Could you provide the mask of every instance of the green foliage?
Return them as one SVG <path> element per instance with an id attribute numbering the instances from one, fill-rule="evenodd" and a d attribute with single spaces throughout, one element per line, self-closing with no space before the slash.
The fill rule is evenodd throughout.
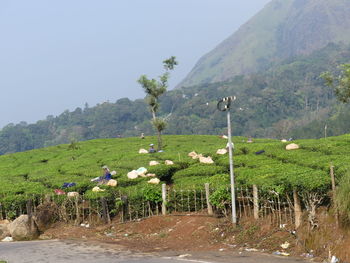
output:
<path id="1" fill-rule="evenodd" d="M 203 185 L 208 182 L 213 189 L 220 190 L 215 198 L 225 205 L 224 199 L 219 198 L 230 183 L 228 164 L 228 156 L 216 155 L 217 148 L 222 148 L 223 140 L 216 136 L 164 136 L 165 142 L 164 152 L 151 154 L 139 154 L 137 150 L 154 141 L 155 137 L 148 137 L 142 140 L 138 138 L 98 139 L 79 143 L 80 148 L 73 151 L 67 151 L 67 144 L 19 153 L 0 156 L 0 201 L 10 218 L 18 215 L 20 208 L 25 209 L 26 201 L 29 197 L 37 198 L 50 194 L 54 194 L 54 189 L 59 188 L 66 182 L 75 182 L 76 186 L 66 189 L 66 191 L 77 191 L 87 200 L 98 202 L 102 196 L 109 200 L 113 200 L 113 209 L 118 210 L 115 198 L 121 195 L 126 196 L 133 202 L 144 201 L 157 202 L 160 197 L 160 185 L 154 186 L 147 183 L 150 177 L 141 177 L 132 180 L 127 177 L 127 173 L 140 167 L 147 167 L 149 173 L 155 173 L 160 180 L 169 184 L 175 191 L 203 191 Z M 350 159 L 347 155 L 350 144 L 350 134 L 318 140 L 300 140 L 295 142 L 302 148 L 294 151 L 285 151 L 285 144 L 277 140 L 255 139 L 253 143 L 246 143 L 246 138 L 234 137 L 236 149 L 247 148 L 246 154 L 239 150 L 235 151 L 233 156 L 236 187 L 256 185 L 262 190 L 269 190 L 273 189 L 280 194 L 288 193 L 296 188 L 302 191 L 316 191 L 320 193 L 328 193 L 330 186 L 329 167 L 331 162 L 335 167 L 335 172 L 338 182 L 350 168 Z M 112 177 L 118 181 L 118 186 L 114 188 L 104 185 L 99 186 L 106 191 L 100 192 L 92 192 L 92 188 L 97 185 L 91 179 L 102 175 L 101 165 L 106 165 L 112 170 L 117 171 L 117 175 Z M 215 164 L 202 164 L 186 155 L 193 151 L 212 156 Z M 152 159 L 163 163 L 155 166 L 147 166 Z M 173 160 L 175 165 L 165 165 L 164 160 Z M 256 155 L 255 152 L 265 149 L 265 154 Z M 59 200 L 60 196 L 54 196 Z"/>
<path id="2" fill-rule="evenodd" d="M 347 172 L 341 179 L 339 183 L 339 187 L 337 188 L 336 201 L 336 205 L 339 211 L 343 217 L 347 222 L 350 222 L 350 194 L 349 196 L 350 190 L 350 172 Z"/>
<path id="3" fill-rule="evenodd" d="M 165 131 L 165 129 L 167 125 L 166 120 L 163 118 L 158 118 L 160 117 L 153 119 L 152 122 L 153 126 L 155 127 L 157 131 L 162 132 L 164 129 Z"/>
<path id="4" fill-rule="evenodd" d="M 309 54 L 316 50 L 322 49 L 328 42 L 330 47 L 336 45 L 332 43 L 349 43 L 350 29 L 343 26 L 350 23 L 350 14 L 348 8 L 348 3 L 346 0 L 334 1 L 324 1 L 322 4 L 318 3 L 318 12 L 315 12 L 314 1 L 301 1 L 285 0 L 283 1 L 271 1 L 267 5 L 236 32 L 199 60 L 196 65 L 185 80 L 180 84 L 183 86 L 191 86 L 200 84 L 226 80 L 247 72 L 256 72 L 265 70 L 285 59 L 291 60 L 300 54 Z M 307 61 L 300 60 L 295 62 L 296 66 L 303 67 L 306 74 L 309 72 L 311 67 L 320 66 L 321 59 L 316 56 L 310 65 L 305 65 Z M 341 23 L 330 18 L 333 17 L 344 17 Z M 294 72 L 287 71 L 287 74 L 293 74 Z M 305 81 L 304 77 L 300 80 Z"/>
<path id="5" fill-rule="evenodd" d="M 334 90 L 337 97 L 341 102 L 345 103 L 349 101 L 350 99 L 350 64 L 342 64 L 338 67 L 340 68 L 340 72 L 339 76 L 335 77 L 329 72 L 325 72 L 321 74 L 321 76 L 324 80 L 326 85 L 330 87 Z"/>
<path id="6" fill-rule="evenodd" d="M 160 150 L 162 149 L 161 132 L 165 129 L 166 125 L 165 119 L 155 117 L 158 111 L 159 107 L 159 98 L 162 94 L 166 92 L 168 86 L 169 70 L 173 70 L 174 66 L 178 64 L 175 57 L 173 56 L 163 61 L 164 67 L 166 71 L 164 74 L 159 77 L 159 81 L 152 79 L 148 79 L 147 76 L 143 75 L 139 78 L 138 82 L 142 87 L 147 95 L 146 100 L 150 108 L 151 113 L 153 118 L 152 123 L 158 133 L 158 145 L 157 149 Z"/>
<path id="7" fill-rule="evenodd" d="M 108 191 L 94 192 L 91 190 L 87 190 L 84 195 L 84 197 L 88 200 L 100 200 L 102 198 L 107 198 L 111 197 L 111 193 Z M 107 189 L 103 188 L 101 188 L 105 190 Z"/>
<path id="8" fill-rule="evenodd" d="M 143 196 L 146 201 L 148 201 L 156 203 L 160 203 L 162 200 L 162 194 L 161 189 L 159 186 L 153 185 L 146 185 L 142 190 Z"/>
<path id="9" fill-rule="evenodd" d="M 225 167 L 219 166 L 208 165 L 202 164 L 196 164 L 184 169 L 179 171 L 174 174 L 173 179 L 175 180 L 182 177 L 202 176 L 210 176 L 227 171 Z"/>
<path id="10" fill-rule="evenodd" d="M 188 189 L 186 190 L 190 189 L 203 190 L 203 186 L 204 184 L 209 182 L 212 176 L 190 176 L 188 177 L 184 177 L 178 178 L 173 181 L 173 189 L 181 191 L 181 190 Z"/>
<path id="11" fill-rule="evenodd" d="M 73 140 L 72 140 L 68 147 L 69 150 L 75 150 L 79 149 L 79 146 L 77 142 Z"/>
<path id="12" fill-rule="evenodd" d="M 232 109 L 234 117 L 232 120 L 234 135 L 276 138 L 317 138 L 324 137 L 324 129 L 326 122 L 328 127 L 327 136 L 334 136 L 350 131 L 350 105 L 338 105 L 332 90 L 324 85 L 323 80 L 318 76 L 325 71 L 333 71 L 332 65 L 346 63 L 350 57 L 350 46 L 330 45 L 308 56 L 296 57 L 273 67 L 268 71 L 246 76 L 239 76 L 229 81 L 189 87 L 184 87 L 162 93 L 157 100 L 146 101 L 142 99 L 133 101 L 126 99 L 121 99 L 113 103 L 109 102 L 102 103 L 92 107 L 78 108 L 72 112 L 66 111 L 56 117 L 50 116 L 34 124 L 23 123 L 6 125 L 0 132 L 0 154 L 10 153 L 61 144 L 69 144 L 72 140 L 81 141 L 99 138 L 128 137 L 139 136 L 142 132 L 147 136 L 154 133 L 154 127 L 150 121 L 153 116 L 147 109 L 150 105 L 156 108 L 157 115 L 167 121 L 167 127 L 161 131 L 167 134 L 210 134 L 217 135 L 226 133 L 227 122 L 224 114 L 216 109 L 217 97 L 224 97 L 228 94 L 241 94 Z M 75 150 L 71 152 L 70 158 L 76 158 L 81 152 Z M 150 80 L 147 85 L 151 87 L 161 81 Z M 236 146 L 235 154 L 242 154 Z M 220 148 L 224 148 L 226 144 L 223 140 Z M 247 140 L 242 137 L 238 139 Z"/>
<path id="13" fill-rule="evenodd" d="M 230 175 L 228 174 L 215 174 L 209 178 L 208 182 L 212 187 L 216 188 L 223 185 L 229 185 L 230 183 Z"/>
<path id="14" fill-rule="evenodd" d="M 178 65 L 178 61 L 177 63 L 176 58 L 175 56 L 171 56 L 170 58 L 163 61 L 164 67 L 167 71 L 172 70 L 173 70 L 176 65 Z"/>
<path id="15" fill-rule="evenodd" d="M 178 164 L 170 165 L 161 164 L 159 165 L 149 167 L 148 172 L 156 174 L 159 179 L 166 182 L 171 182 L 172 177 L 175 172 L 184 168 L 182 166 Z"/>
<path id="16" fill-rule="evenodd" d="M 243 154 L 248 154 L 249 153 L 249 149 L 247 147 L 243 147 L 239 149 Z"/>
<path id="17" fill-rule="evenodd" d="M 231 201 L 231 193 L 228 189 L 224 187 L 220 187 L 220 188 L 216 190 L 212 193 L 211 194 L 209 199 L 210 203 L 218 209 L 222 210 L 225 216 L 227 216 L 227 207 L 230 205 Z"/>

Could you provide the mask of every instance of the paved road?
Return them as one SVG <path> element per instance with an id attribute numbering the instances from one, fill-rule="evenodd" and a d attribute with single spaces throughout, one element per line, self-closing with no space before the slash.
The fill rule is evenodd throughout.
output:
<path id="1" fill-rule="evenodd" d="M 48 241 L 38 241 L 24 242 L 0 243 L 0 260 L 5 260 L 9 263 L 101 263 L 188 263 L 192 262 L 197 263 L 217 263 L 221 262 L 240 263 L 300 263 L 305 261 L 299 260 L 251 253 L 245 252 L 241 253 L 235 252 L 202 252 L 193 253 L 184 257 L 178 257 L 182 254 L 178 252 L 158 253 L 149 254 L 145 253 L 134 253 L 119 246 L 111 245 L 100 245 L 74 241 L 63 241 L 52 240 Z"/>

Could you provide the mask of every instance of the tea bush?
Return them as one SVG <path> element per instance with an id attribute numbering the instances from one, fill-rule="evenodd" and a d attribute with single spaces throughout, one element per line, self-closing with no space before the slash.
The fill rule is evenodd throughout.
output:
<path id="1" fill-rule="evenodd" d="M 122 195 L 126 195 L 137 200 L 142 200 L 146 198 L 159 201 L 160 186 L 150 186 L 147 182 L 150 178 L 139 178 L 132 180 L 126 177 L 129 171 L 142 167 L 146 167 L 150 173 L 155 173 L 161 181 L 172 185 L 173 189 L 189 191 L 203 189 L 203 183 L 209 183 L 216 189 L 226 188 L 230 184 L 228 155 L 217 155 L 216 150 L 226 147 L 227 141 L 216 136 L 198 135 L 181 135 L 177 136 L 164 136 L 164 152 L 151 154 L 138 154 L 140 148 L 148 149 L 148 145 L 156 141 L 155 137 L 150 136 L 143 140 L 136 138 L 100 139 L 76 143 L 78 147 L 71 147 L 67 144 L 0 156 L 0 204 L 14 215 L 25 208 L 25 201 L 28 197 L 35 198 L 54 193 L 54 189 L 60 189 L 65 182 L 73 182 L 77 185 L 64 191 L 77 191 L 87 199 L 98 200 L 102 197 L 113 199 Z M 233 156 L 234 160 L 234 170 L 237 186 L 250 186 L 255 183 L 262 189 L 275 189 L 281 192 L 287 192 L 296 187 L 308 191 L 319 191 L 326 192 L 330 185 L 329 172 L 329 165 L 333 163 L 337 180 L 341 180 L 343 176 L 350 168 L 350 135 L 314 140 L 299 140 L 294 142 L 300 145 L 301 149 L 290 151 L 285 150 L 286 143 L 269 139 L 254 139 L 254 143 L 246 143 L 246 138 L 240 137 L 233 138 L 234 144 Z M 96 184 L 91 179 L 102 175 L 102 165 L 106 165 L 112 170 L 117 171 L 117 175 L 112 177 L 118 181 L 118 186 L 114 189 L 104 186 L 105 192 L 92 192 L 91 190 Z M 194 160 L 187 155 L 192 150 L 199 154 L 210 155 L 214 159 L 214 164 L 201 164 L 198 159 Z M 164 160 L 172 160 L 175 164 L 170 166 L 164 165 Z M 149 166 L 149 162 L 154 160 L 162 164 L 155 166 Z M 264 150 L 262 154 L 255 154 Z"/>
<path id="2" fill-rule="evenodd" d="M 208 164 L 196 164 L 184 169 L 179 171 L 174 174 L 173 179 L 175 180 L 182 177 L 205 176 L 211 176 L 219 173 L 223 173 L 227 171 L 226 167 L 212 165 Z"/>

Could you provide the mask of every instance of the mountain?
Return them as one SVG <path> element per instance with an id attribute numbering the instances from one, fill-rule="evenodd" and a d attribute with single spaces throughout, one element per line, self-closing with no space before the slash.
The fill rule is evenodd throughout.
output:
<path id="1" fill-rule="evenodd" d="M 307 55 L 326 46 L 330 43 L 341 43 L 345 44 L 350 43 L 350 5 L 348 0 L 273 0 L 268 4 L 256 15 L 245 24 L 240 27 L 234 34 L 217 46 L 214 50 L 203 56 L 188 75 L 177 87 L 190 86 L 229 80 L 238 75 L 257 72 L 265 70 L 277 64 L 286 59 L 301 55 Z"/>
<path id="2" fill-rule="evenodd" d="M 225 113 L 218 111 L 216 106 L 218 98 L 236 94 L 237 99 L 232 106 L 232 119 L 233 135 L 276 138 L 318 138 L 323 136 L 324 124 L 328 123 L 328 135 L 337 135 L 349 132 L 350 112 L 347 108 L 340 108 L 331 89 L 325 86 L 319 76 L 324 71 L 332 71 L 340 64 L 350 61 L 350 45 L 330 44 L 324 48 L 309 55 L 302 55 L 282 62 L 266 71 L 247 75 L 240 75 L 229 81 L 205 84 L 189 87 L 185 87 L 166 92 L 161 98 L 159 115 L 168 119 L 168 126 L 165 131 L 166 134 L 214 134 L 218 135 L 226 133 L 227 125 Z M 0 132 L 0 154 L 22 151 L 53 145 L 97 138 L 104 138 L 138 136 L 143 132 L 147 136 L 155 134 L 150 121 L 151 115 L 144 100 L 137 100 L 121 99 L 113 103 L 103 103 L 92 107 L 78 108 L 72 112 L 66 111 L 56 117 L 52 116 L 33 124 L 22 123 L 6 125 Z M 325 122 L 327 118 L 333 119 Z"/>
<path id="3" fill-rule="evenodd" d="M 224 134 L 228 131 L 225 114 L 216 109 L 218 98 L 234 95 L 238 97 L 232 107 L 232 126 L 234 135 L 275 138 L 319 138 L 324 136 L 324 128 L 327 123 L 327 135 L 337 135 L 350 132 L 350 115 L 349 106 L 344 106 L 337 101 L 332 90 L 324 85 L 324 81 L 319 77 L 322 72 L 329 71 L 337 75 L 337 65 L 350 62 L 350 7 L 345 0 L 273 0 L 258 14 L 242 27 L 232 36 L 200 60 L 195 68 L 179 88 L 165 93 L 160 100 L 159 116 L 166 118 L 168 122 L 165 134 Z M 154 134 L 150 120 L 151 116 L 144 100 L 131 101 L 125 98 L 112 103 L 103 103 L 92 107 L 78 108 L 72 112 L 66 111 L 56 117 L 52 116 L 33 124 L 22 122 L 18 124 L 9 124 L 0 130 L 0 154 L 10 153 L 59 144 L 98 138 L 104 138 L 138 136 L 143 132 L 147 136 Z"/>

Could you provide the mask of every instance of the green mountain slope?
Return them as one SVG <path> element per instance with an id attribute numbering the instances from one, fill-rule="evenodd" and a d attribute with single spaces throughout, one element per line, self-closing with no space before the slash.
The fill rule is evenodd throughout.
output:
<path id="1" fill-rule="evenodd" d="M 321 49 L 331 42 L 338 43 L 350 43 L 350 6 L 347 0 L 273 0 L 262 10 L 231 36 L 220 44 L 213 50 L 201 58 L 190 73 L 178 86 L 191 86 L 206 83 L 210 83 L 229 80 L 235 76 L 260 71 L 269 68 L 273 65 L 293 56 L 310 54 L 314 51 Z"/>
<path id="2" fill-rule="evenodd" d="M 217 110 L 216 106 L 218 98 L 236 94 L 237 98 L 232 108 L 233 135 L 275 138 L 318 138 L 323 136 L 324 120 L 336 114 L 338 104 L 331 89 L 325 86 L 323 80 L 319 78 L 320 74 L 325 71 L 334 71 L 338 65 L 350 61 L 350 46 L 330 44 L 326 47 L 309 55 L 300 56 L 296 58 L 286 60 L 264 72 L 236 77 L 230 81 L 206 84 L 172 90 L 163 95 L 160 102 L 160 116 L 168 118 L 168 126 L 165 131 L 166 134 L 226 134 L 227 124 L 225 114 Z M 104 138 L 138 136 L 143 132 L 148 136 L 154 133 L 150 120 L 151 116 L 144 101 L 140 100 L 131 101 L 127 99 L 121 99 L 113 103 L 105 103 L 82 109 L 78 108 L 72 112 L 66 111 L 56 117 L 50 116 L 34 124 L 19 123 L 15 125 L 10 123 L 0 131 L 0 154 L 9 153 L 65 143 L 99 138 Z M 350 132 L 349 127 L 338 121 L 329 125 L 328 132 L 331 136 Z M 306 126 L 314 121 L 319 121 L 320 125 Z M 308 127 L 309 132 L 296 130 L 303 127 Z"/>

